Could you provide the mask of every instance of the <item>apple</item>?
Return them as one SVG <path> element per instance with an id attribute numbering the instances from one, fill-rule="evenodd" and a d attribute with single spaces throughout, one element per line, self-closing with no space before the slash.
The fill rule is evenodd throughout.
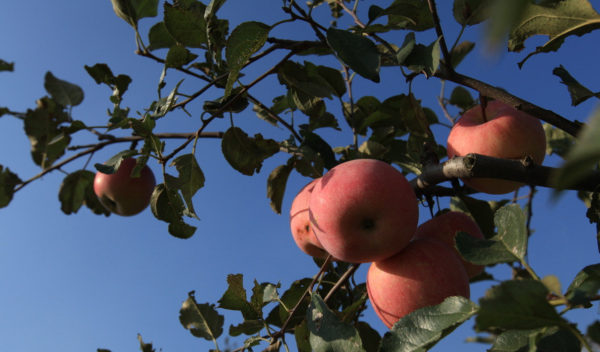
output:
<path id="1" fill-rule="evenodd" d="M 314 187 L 309 205 L 309 214 L 312 228 L 324 249 L 338 260 L 354 263 L 366 263 L 384 259 L 397 253 L 409 243 L 414 234 L 418 223 L 419 211 L 417 198 L 410 184 L 401 172 L 392 166 L 382 161 L 370 159 L 357 159 L 335 166 L 319 180 Z"/>
<path id="2" fill-rule="evenodd" d="M 466 298 L 470 298 L 469 280 L 466 272 L 458 257 L 442 242 L 436 239 L 428 238 L 421 238 L 412 241 L 405 249 L 390 258 L 372 263 L 368 270 L 366 283 L 369 298 L 376 313 L 385 325 L 390 328 L 400 319 L 406 315 L 418 309 L 439 304 L 449 297 L 454 296 L 462 296 Z"/>
<path id="3" fill-rule="evenodd" d="M 456 156 L 463 156 L 472 153 L 495 157 L 511 159 L 521 159 L 531 156 L 535 164 L 542 164 L 545 156 L 546 146 L 546 139 L 544 130 L 540 120 L 514 108 L 503 102 L 496 100 L 487 103 L 484 120 L 481 104 L 464 113 L 454 126 L 449 135 L 447 144 L 448 158 Z M 512 192 L 525 185 L 517 182 L 485 178 L 475 178 L 471 179 L 463 179 L 464 183 L 475 190 L 490 194 L 504 194 Z"/>
<path id="4" fill-rule="evenodd" d="M 481 239 L 485 239 L 477 223 L 470 217 L 463 213 L 455 211 L 451 211 L 435 217 L 419 225 L 415 234 L 414 239 L 424 238 L 425 237 L 438 239 L 448 246 L 457 254 L 466 270 L 469 280 L 483 272 L 484 266 L 477 265 L 463 260 L 456 248 L 454 239 L 458 231 L 463 231 L 476 238 Z"/>
<path id="5" fill-rule="evenodd" d="M 110 211 L 115 214 L 123 216 L 130 216 L 138 214 L 148 207 L 150 203 L 151 196 L 156 185 L 156 181 L 152 171 L 146 164 L 142 169 L 140 173 L 140 177 L 132 178 L 131 174 L 136 164 L 136 159 L 132 158 L 123 159 L 116 173 L 109 175 L 97 171 L 94 181 L 94 191 L 102 204 Z"/>
<path id="6" fill-rule="evenodd" d="M 295 241 L 299 248 L 305 253 L 313 257 L 324 259 L 329 255 L 322 247 L 318 239 L 312 230 L 310 221 L 308 208 L 313 189 L 319 179 L 317 179 L 312 181 L 301 189 L 294 199 L 290 209 L 290 225 L 292 234 Z"/>

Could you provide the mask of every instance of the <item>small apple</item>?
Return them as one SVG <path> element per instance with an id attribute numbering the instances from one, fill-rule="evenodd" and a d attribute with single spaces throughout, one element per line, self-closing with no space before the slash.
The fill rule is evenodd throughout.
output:
<path id="1" fill-rule="evenodd" d="M 419 211 L 417 198 L 410 184 L 401 172 L 392 166 L 382 161 L 370 159 L 358 159 L 343 163 L 333 168 L 318 181 L 314 187 L 309 205 L 309 214 L 313 231 L 326 251 L 339 260 L 354 263 L 366 263 L 384 259 L 397 253 L 409 243 L 414 234 L 418 223 Z"/>
<path id="2" fill-rule="evenodd" d="M 318 179 L 312 181 L 300 190 L 292 203 L 290 210 L 290 225 L 292 234 L 295 241 L 299 248 L 305 253 L 313 257 L 324 259 L 329 255 L 322 247 L 318 239 L 312 230 L 310 221 L 308 208 L 313 189 Z"/>
<path id="3" fill-rule="evenodd" d="M 425 237 L 438 239 L 451 248 L 457 254 L 466 270 L 467 274 L 470 279 L 480 274 L 484 270 L 484 266 L 477 265 L 463 260 L 456 248 L 454 239 L 458 231 L 463 231 L 476 238 L 481 239 L 485 239 L 477 223 L 470 217 L 463 213 L 455 211 L 451 211 L 435 217 L 419 225 L 415 234 L 414 239 L 423 238 Z"/>
<path id="4" fill-rule="evenodd" d="M 130 216 L 135 215 L 143 211 L 150 203 L 151 196 L 156 185 L 156 181 L 152 171 L 146 164 L 142 169 L 140 173 L 140 177 L 134 178 L 130 176 L 136 164 L 136 159 L 132 158 L 123 159 L 119 168 L 115 174 L 109 175 L 97 171 L 94 181 L 94 190 L 100 201 L 105 207 L 113 213 L 123 216 Z"/>
<path id="5" fill-rule="evenodd" d="M 414 240 L 404 249 L 395 255 L 382 261 L 372 263 L 368 270 L 366 284 L 369 297 L 376 314 L 389 329 L 401 318 L 418 309 L 439 304 L 449 297 L 454 296 L 462 296 L 470 299 L 470 292 L 469 281 L 466 272 L 459 259 L 447 246 L 437 239 L 427 238 Z"/>
<path id="6" fill-rule="evenodd" d="M 451 130 L 447 143 L 448 159 L 457 156 L 463 156 L 472 153 L 495 157 L 511 159 L 521 159 L 531 156 L 535 164 L 542 164 L 545 156 L 546 146 L 546 139 L 544 130 L 540 120 L 514 108 L 503 102 L 496 100 L 487 103 L 485 110 L 485 120 L 482 111 L 481 104 L 464 113 Z M 474 178 L 472 179 L 463 179 L 464 183 L 475 190 L 490 194 L 504 194 L 509 193 L 523 186 L 523 183 L 485 178 Z"/>

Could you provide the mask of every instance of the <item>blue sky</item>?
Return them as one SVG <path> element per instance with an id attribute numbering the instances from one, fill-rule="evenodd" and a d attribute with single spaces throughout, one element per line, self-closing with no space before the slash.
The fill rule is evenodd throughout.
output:
<path id="1" fill-rule="evenodd" d="M 99 217 L 82 208 L 78 214 L 68 216 L 61 213 L 57 195 L 64 174 L 55 171 L 19 190 L 10 206 L 0 210 L 0 351 L 93 351 L 102 347 L 116 352 L 138 350 L 137 334 L 165 351 L 209 350 L 213 343 L 192 337 L 178 322 L 179 310 L 189 291 L 195 290 L 198 302 L 216 303 L 227 288 L 226 274 L 244 273 L 247 290 L 253 281 L 281 283 L 284 290 L 295 280 L 317 274 L 318 267 L 295 246 L 290 233 L 287 213 L 294 195 L 310 180 L 294 173 L 289 180 L 281 216 L 271 211 L 266 194 L 266 181 L 270 171 L 288 159 L 281 154 L 266 161 L 261 172 L 250 178 L 232 169 L 223 158 L 218 140 L 201 140 L 195 154 L 208 180 L 193 200 L 201 221 L 188 220 L 199 229 L 194 237 L 184 241 L 169 236 L 166 223 L 156 220 L 148 209 L 136 217 Z M 83 103 L 73 109 L 73 116 L 89 125 L 106 124 L 110 92 L 106 86 L 98 86 L 83 67 L 106 62 L 115 74 L 129 74 L 133 80 L 122 104 L 140 112 L 155 98 L 162 65 L 135 55 L 134 32 L 128 24 L 116 16 L 109 1 L 35 1 L 5 2 L 0 6 L 0 59 L 15 63 L 15 72 L 0 72 L 0 105 L 19 112 L 35 107 L 35 100 L 47 94 L 42 83 L 47 70 L 59 78 L 80 85 L 86 93 Z M 566 88 L 551 71 L 561 64 L 581 83 L 596 92 L 600 74 L 595 68 L 600 35 L 597 31 L 583 37 L 569 37 L 559 52 L 532 56 L 520 71 L 517 64 L 528 52 L 545 41 L 543 37 L 527 40 L 525 53 L 505 53 L 493 58 L 483 47 L 482 25 L 468 28 L 463 37 L 479 44 L 460 66 L 457 71 L 499 87 L 572 120 L 584 121 L 598 104 L 593 99 L 573 108 Z M 599 262 L 594 228 L 585 217 L 585 206 L 567 191 L 557 203 L 550 200 L 550 191 L 541 188 L 535 197 L 529 260 L 539 276 L 557 275 L 565 288 L 582 267 Z M 30 159 L 29 144 L 20 120 L 5 115 L 0 120 L 0 163 L 26 180 L 40 171 Z M 280 0 L 228 0 L 219 15 L 230 20 L 230 28 L 249 20 L 272 24 L 283 18 Z M 382 97 L 409 92 L 398 69 L 385 68 L 380 85 L 356 78 L 354 96 L 372 95 Z M 202 100 L 187 107 L 195 112 L 191 118 L 179 110 L 160 120 L 160 132 L 189 132 L 198 129 Z M 289 132 L 267 125 L 249 109 L 235 117 L 235 123 L 250 134 L 261 132 L 266 138 L 287 139 Z M 440 351 L 485 351 L 485 345 L 462 344 L 466 337 L 474 335 L 470 321 L 433 349 Z M 435 99 L 440 93 L 440 81 L 418 77 L 413 84 L 413 93 L 442 118 L 442 112 Z M 451 1 L 438 3 L 446 37 L 453 43 L 460 28 L 451 16 Z M 283 91 L 273 76 L 255 87 L 253 94 L 266 103 Z M 351 144 L 351 132 L 341 119 L 342 132 L 323 130 L 322 135 L 334 146 Z M 292 24 L 281 27 L 280 37 L 294 39 L 313 38 L 306 25 Z M 192 78 L 169 72 L 166 78 L 168 92 L 183 77 L 182 91 L 193 92 L 201 85 Z M 584 329 L 599 317 L 597 307 L 566 315 Z M 95 154 L 93 161 L 100 163 L 129 146 L 113 146 Z M 285 54 L 279 53 L 275 59 L 253 65 L 247 77 L 256 77 Z M 243 322 L 240 313 L 222 310 L 226 328 Z M 383 335 L 386 328 L 369 309 L 364 318 Z M 492 283 L 486 282 L 472 285 L 472 300 L 476 301 Z M 160 17 L 148 18 L 140 21 L 142 37 Z M 417 42 L 427 44 L 435 40 L 434 32 L 417 33 Z M 497 266 L 489 271 L 501 279 L 510 276 L 507 266 Z M 72 144 L 92 143 L 92 135 L 80 131 Z M 329 25 L 324 6 L 314 14 L 323 25 Z M 444 140 L 449 130 L 438 126 L 433 129 L 439 142 Z M 212 131 L 226 131 L 229 121 L 223 120 L 210 126 Z M 404 32 L 385 36 L 391 43 L 402 44 Z M 86 160 L 78 160 L 64 168 L 66 172 L 81 169 Z M 551 155 L 544 164 L 556 167 L 561 160 Z M 369 3 L 387 4 L 383 1 L 361 2 L 363 19 Z M 367 264 L 356 273 L 357 281 L 365 279 Z M 206 94 L 206 101 L 220 97 L 220 90 Z M 240 347 L 244 338 L 235 338 L 229 342 Z M 421 222 L 429 218 L 428 211 L 422 207 Z M 149 163 L 157 176 L 161 171 L 157 164 Z M 175 148 L 180 143 L 169 140 L 167 148 Z M 455 86 L 447 83 L 446 94 Z M 223 335 L 218 342 L 225 347 Z"/>

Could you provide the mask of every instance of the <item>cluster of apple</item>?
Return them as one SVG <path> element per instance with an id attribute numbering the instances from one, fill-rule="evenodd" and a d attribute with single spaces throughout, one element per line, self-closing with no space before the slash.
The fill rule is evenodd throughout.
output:
<path id="1" fill-rule="evenodd" d="M 400 171 L 385 162 L 371 159 L 357 159 L 336 166 L 321 178 L 314 180 L 303 188 L 293 201 L 290 212 L 291 231 L 297 245 L 307 254 L 319 258 L 325 258 L 330 254 L 334 259 L 354 263 L 371 263 L 366 280 L 369 297 L 377 315 L 390 328 L 402 317 L 418 309 L 438 304 L 450 296 L 470 297 L 469 280 L 483 272 L 484 268 L 465 261 L 454 246 L 454 238 L 459 230 L 480 239 L 484 238 L 476 222 L 463 213 L 449 211 L 418 225 L 419 211 L 417 198 L 409 182 Z M 484 115 L 482 106 L 477 106 L 464 114 L 450 133 L 448 144 L 448 158 L 474 153 L 513 159 L 532 156 L 534 162 L 542 163 L 545 151 L 545 134 L 540 121 L 499 101 L 488 102 Z M 465 183 L 476 190 L 492 194 L 508 193 L 523 186 L 515 182 L 492 179 L 465 179 Z"/>

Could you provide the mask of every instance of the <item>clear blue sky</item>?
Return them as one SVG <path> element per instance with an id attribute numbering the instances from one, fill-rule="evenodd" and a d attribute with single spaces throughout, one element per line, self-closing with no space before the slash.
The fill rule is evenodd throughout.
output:
<path id="1" fill-rule="evenodd" d="M 192 351 L 213 349 L 212 343 L 194 337 L 179 324 L 178 312 L 189 291 L 195 290 L 197 301 L 215 303 L 227 289 L 226 274 L 243 273 L 248 291 L 253 281 L 278 283 L 286 290 L 293 280 L 314 276 L 319 268 L 295 246 L 290 233 L 287 213 L 294 195 L 309 180 L 294 173 L 290 178 L 281 217 L 271 210 L 265 193 L 268 173 L 288 158 L 281 154 L 266 161 L 260 174 L 251 177 L 243 176 L 229 166 L 220 153 L 219 140 L 201 140 L 196 155 L 206 176 L 206 186 L 193 198 L 200 221 L 188 221 L 199 229 L 194 237 L 185 241 L 169 236 L 166 223 L 155 220 L 149 209 L 134 217 L 98 217 L 83 209 L 71 217 L 61 213 L 57 195 L 64 173 L 54 172 L 20 190 L 9 207 L 0 210 L 0 351 L 93 351 L 102 347 L 116 352 L 138 350 L 137 334 L 165 351 Z M 91 126 L 106 124 L 110 92 L 107 87 L 97 85 L 83 67 L 106 62 L 115 74 L 129 74 L 133 80 L 123 104 L 141 112 L 155 98 L 162 65 L 135 55 L 134 33 L 130 26 L 114 14 L 110 1 L 4 1 L 0 7 L 0 59 L 15 63 L 15 72 L 0 72 L 0 105 L 19 112 L 35 107 L 35 100 L 46 95 L 42 82 L 47 71 L 84 89 L 86 99 L 73 110 L 73 116 Z M 473 53 L 459 67 L 459 71 L 506 90 L 524 99 L 571 119 L 585 120 L 598 103 L 594 99 L 572 108 L 567 90 L 551 72 L 561 64 L 584 85 L 597 92 L 600 75 L 595 66 L 599 53 L 600 32 L 567 39 L 560 52 L 533 56 L 520 71 L 516 64 L 546 38 L 535 38 L 526 42 L 526 53 L 504 53 L 494 60 L 484 51 L 482 26 L 468 28 L 463 38 L 479 42 Z M 556 204 L 550 201 L 550 191 L 541 188 L 535 198 L 532 228 L 536 230 L 530 242 L 529 261 L 540 276 L 557 274 L 565 288 L 582 267 L 599 262 L 594 227 L 586 219 L 584 205 L 568 192 Z M 28 141 L 20 120 L 6 116 L 0 118 L 0 163 L 26 180 L 40 171 L 31 160 Z M 230 29 L 243 22 L 253 20 L 272 24 L 283 18 L 280 0 L 229 0 L 221 10 L 220 17 L 230 19 Z M 354 97 L 366 95 L 387 96 L 409 92 L 398 69 L 385 68 L 379 86 L 357 78 Z M 189 132 L 198 129 L 202 100 L 187 107 L 195 112 L 191 118 L 179 110 L 160 120 L 160 131 Z M 248 109 L 236 117 L 236 124 L 251 134 L 261 131 L 265 137 L 281 140 L 288 137 L 289 132 L 269 126 Z M 434 98 L 440 94 L 440 80 L 418 77 L 413 84 L 413 93 L 442 118 L 442 112 Z M 474 335 L 469 321 L 433 350 L 442 351 L 482 351 L 490 347 L 463 343 L 465 338 Z M 446 37 L 453 43 L 460 28 L 451 17 L 451 1 L 438 1 Z M 273 76 L 255 88 L 254 94 L 266 103 L 283 91 Z M 351 144 L 351 133 L 339 115 L 343 132 L 324 131 L 323 136 L 335 146 Z M 596 307 L 567 315 L 584 329 L 599 316 Z M 313 39 L 307 26 L 288 25 L 280 37 Z M 128 146 L 114 146 L 95 154 L 93 161 L 100 163 Z M 243 322 L 240 313 L 222 310 L 226 328 Z M 382 334 L 387 330 L 369 309 L 364 318 Z M 472 285 L 472 298 L 475 302 L 491 284 L 487 282 Z M 202 84 L 187 76 L 181 91 L 194 92 Z M 253 65 L 247 77 L 255 77 L 270 67 L 269 62 Z M 504 264 L 490 270 L 496 277 L 505 278 L 511 274 Z M 417 42 L 427 44 L 434 40 L 434 32 L 417 33 Z M 183 77 L 170 71 L 166 78 L 168 91 Z M 140 20 L 141 34 L 145 33 L 160 17 Z M 72 144 L 91 143 L 92 135 L 80 132 Z M 86 160 L 79 160 L 65 167 L 65 172 L 81 169 Z M 389 41 L 401 45 L 405 33 L 386 35 Z M 226 131 L 228 121 L 211 124 L 211 131 Z M 437 139 L 443 141 L 449 130 L 436 126 Z M 364 280 L 367 264 L 356 273 L 357 281 Z M 360 3 L 365 18 L 368 4 L 389 2 L 377 1 Z M 548 157 L 545 165 L 559 165 L 559 158 Z M 236 347 L 242 346 L 243 337 L 229 340 Z M 221 92 L 214 91 L 204 99 L 216 99 Z M 328 16 L 317 16 L 323 25 L 328 25 Z M 167 148 L 175 148 L 180 142 L 167 141 Z M 428 219 L 428 211 L 423 207 L 421 221 Z M 150 163 L 157 176 L 161 172 L 157 164 Z M 316 13 L 328 13 L 324 6 Z M 224 335 L 218 341 L 225 348 Z M 447 95 L 454 85 L 447 84 Z"/>

